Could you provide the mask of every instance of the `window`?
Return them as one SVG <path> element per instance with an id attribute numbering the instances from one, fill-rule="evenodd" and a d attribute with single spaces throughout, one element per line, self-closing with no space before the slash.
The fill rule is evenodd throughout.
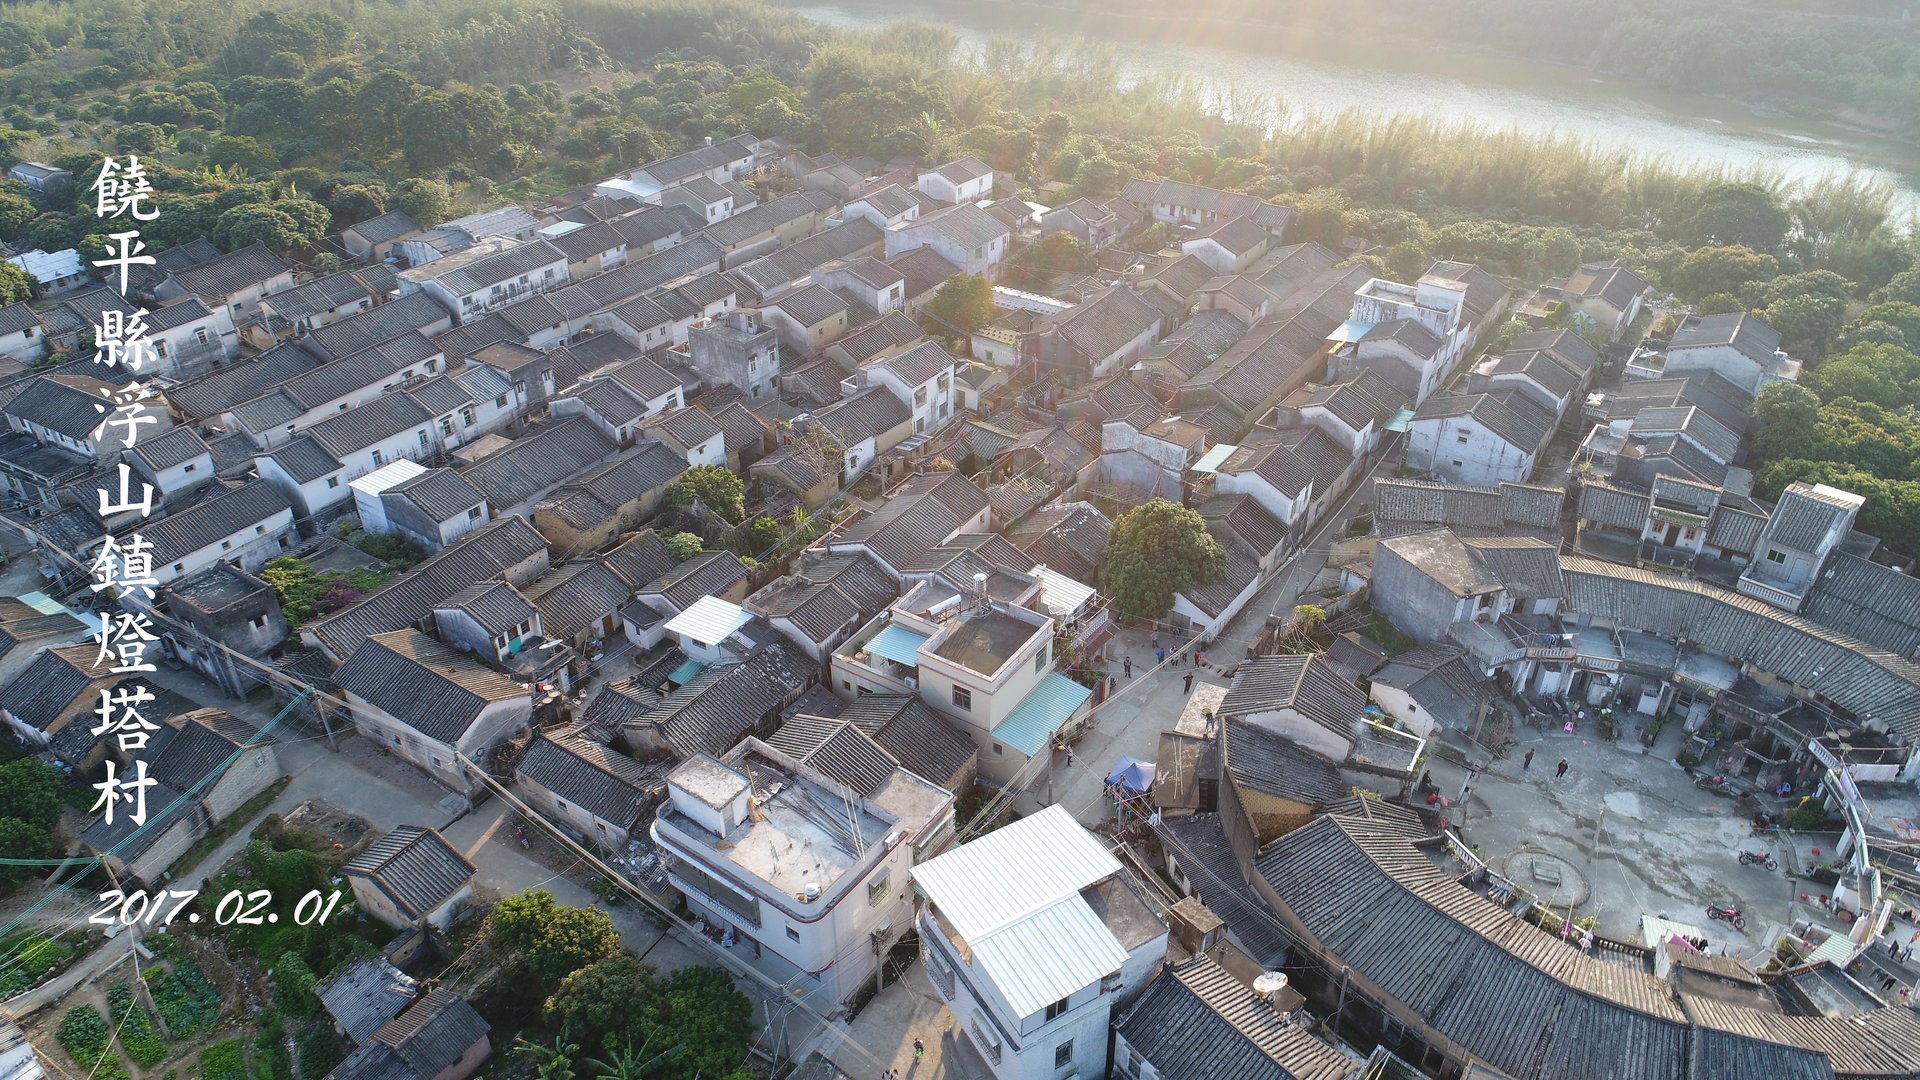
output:
<path id="1" fill-rule="evenodd" d="M 997 756 L 1003 756 L 1003 746 L 997 742 L 993 744 L 992 749 L 993 754 Z"/>
<path id="2" fill-rule="evenodd" d="M 496 407 L 503 408 L 507 406 L 507 395 L 503 393 L 495 398 Z"/>
<path id="3" fill-rule="evenodd" d="M 184 563 L 175 563 L 172 568 L 174 572 L 178 573 L 183 571 L 184 567 Z"/>
<path id="4" fill-rule="evenodd" d="M 36 330 L 32 327 L 28 327 L 23 330 L 23 337 L 27 339 L 32 339 Z"/>
<path id="5" fill-rule="evenodd" d="M 1452 466 L 1457 468 L 1463 466 L 1463 461 L 1455 459 L 1451 461 Z"/>
<path id="6" fill-rule="evenodd" d="M 941 374 L 938 380 L 938 388 L 944 394 L 950 387 L 951 376 L 947 374 Z"/>
<path id="7" fill-rule="evenodd" d="M 469 509 L 467 516 L 469 520 L 479 520 L 482 513 L 482 509 L 479 505 Z"/>
<path id="8" fill-rule="evenodd" d="M 473 406 L 466 406 L 461 409 L 461 414 L 463 425 L 468 427 L 475 426 L 476 422 L 476 415 Z"/>
<path id="9" fill-rule="evenodd" d="M 223 551 L 230 550 L 232 545 L 230 540 L 223 540 L 221 543 L 221 548 Z"/>
<path id="10" fill-rule="evenodd" d="M 183 473 L 191 473 L 196 471 L 197 465 L 193 463 L 188 463 L 183 468 Z"/>
<path id="11" fill-rule="evenodd" d="M 437 368 L 437 361 L 433 360 L 428 360 L 425 364 L 425 370 L 430 374 L 436 373 Z"/>
<path id="12" fill-rule="evenodd" d="M 263 525 L 256 525 L 256 535 L 263 535 L 265 530 Z"/>
<path id="13" fill-rule="evenodd" d="M 970 711 L 972 697 L 970 689 L 956 685 L 952 689 L 952 701 L 955 706 Z"/>
<path id="14" fill-rule="evenodd" d="M 338 405 L 338 411 L 344 412 L 350 407 L 349 403 L 343 402 Z"/>
<path id="15" fill-rule="evenodd" d="M 850 680 L 843 679 L 842 685 L 844 690 L 851 691 L 853 688 Z"/>
<path id="16" fill-rule="evenodd" d="M 427 449 L 430 445 L 429 432 L 425 429 L 420 429 L 417 434 L 419 443 L 422 449 Z"/>
<path id="17" fill-rule="evenodd" d="M 336 489 L 339 485 L 339 479 L 337 476 L 327 477 L 327 487 L 330 489 Z"/>
<path id="18" fill-rule="evenodd" d="M 1776 564 L 1785 565 L 1787 558 L 1785 552 L 1775 549 L 1770 549 L 1767 553 L 1766 557 L 1768 561 Z"/>
<path id="19" fill-rule="evenodd" d="M 249 626 L 254 629 L 263 629 L 267 624 L 267 619 L 264 615 L 254 617 L 249 619 Z"/>
<path id="20" fill-rule="evenodd" d="M 1457 442 L 1464 444 L 1469 442 L 1471 434 L 1470 430 L 1466 429 L 1457 429 Z"/>
<path id="21" fill-rule="evenodd" d="M 1034 668 L 1035 672 L 1038 673 L 1045 670 L 1049 657 L 1049 648 L 1043 645 L 1042 649 L 1036 654 Z"/>
<path id="22" fill-rule="evenodd" d="M 869 905 L 877 907 L 885 903 L 889 894 L 890 873 L 883 873 L 879 878 L 869 883 L 868 890 L 868 897 Z"/>
<path id="23" fill-rule="evenodd" d="M 1055 1048 L 1055 1069 L 1063 1068 L 1071 1064 L 1073 1056 L 1073 1042 L 1071 1039 Z"/>
<path id="24" fill-rule="evenodd" d="M 164 359 L 167 354 L 167 343 L 164 341 L 154 341 L 155 356 Z"/>
<path id="25" fill-rule="evenodd" d="M 377 468 L 384 464 L 384 460 L 382 452 L 376 449 L 371 452 L 371 456 L 374 466 Z"/>
<path id="26" fill-rule="evenodd" d="M 1049 1022 L 1064 1014 L 1069 1008 L 1069 998 L 1063 998 L 1058 1001 L 1048 1005 L 1045 1011 L 1045 1021 Z M 1070 1042 L 1068 1045 L 1070 1050 Z"/>
<path id="27" fill-rule="evenodd" d="M 916 417 L 914 425 L 914 429 L 916 433 L 924 432 L 925 426 L 925 417 Z"/>
<path id="28" fill-rule="evenodd" d="M 928 393 L 925 387 L 915 389 L 914 402 L 916 408 L 922 407 L 926 405 L 928 398 Z"/>
<path id="29" fill-rule="evenodd" d="M 453 436 L 453 424 L 451 416 L 441 418 L 439 425 L 444 436 Z M 424 443 L 425 434 L 423 431 L 422 436 Z"/>
<path id="30" fill-rule="evenodd" d="M 794 927 L 789 926 L 785 928 L 785 933 L 788 939 L 796 942 L 800 941 L 800 934 Z"/>

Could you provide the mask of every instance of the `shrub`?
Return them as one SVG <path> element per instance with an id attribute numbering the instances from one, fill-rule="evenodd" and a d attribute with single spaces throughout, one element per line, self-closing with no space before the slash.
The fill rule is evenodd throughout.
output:
<path id="1" fill-rule="evenodd" d="M 1827 821 L 1827 812 L 1824 804 L 1817 800 L 1809 800 L 1794 810 L 1789 817 L 1790 825 L 1798 831 L 1817 831 L 1822 829 Z"/>
<path id="2" fill-rule="evenodd" d="M 218 1015 L 220 1002 L 217 991 L 192 961 L 182 958 L 175 961 L 173 971 L 149 979 L 149 989 L 157 1010 L 175 1039 L 184 1039 L 199 1031 L 211 1029 Z"/>
<path id="3" fill-rule="evenodd" d="M 242 1046 L 238 1039 L 230 1039 L 209 1045 L 201 1050 L 199 1060 L 201 1080 L 248 1080 Z"/>
<path id="4" fill-rule="evenodd" d="M 56 1036 L 73 1059 L 91 1069 L 107 1050 L 111 1039 L 111 1030 L 97 1009 L 90 1005 L 73 1007 L 66 1014 Z"/>
<path id="5" fill-rule="evenodd" d="M 131 985 L 120 982 L 109 989 L 108 998 L 113 1024 L 117 1031 L 120 1044 L 132 1060 L 143 1068 L 149 1068 L 168 1057 L 167 1045 L 154 1030 L 147 1010 L 136 1002 Z"/>

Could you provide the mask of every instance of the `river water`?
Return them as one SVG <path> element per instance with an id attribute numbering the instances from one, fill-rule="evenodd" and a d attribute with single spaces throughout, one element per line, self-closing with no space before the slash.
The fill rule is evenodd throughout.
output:
<path id="1" fill-rule="evenodd" d="M 1255 94 L 1271 102 L 1277 114 L 1336 113 L 1353 109 L 1376 115 L 1422 114 L 1499 129 L 1570 136 L 1671 161 L 1805 181 L 1857 172 L 1895 184 L 1906 212 L 1920 215 L 1920 149 L 1834 124 L 1758 114 L 1752 109 L 1722 99 L 1657 93 L 1561 68 L 1441 51 L 1384 53 L 1378 46 L 1336 57 L 1323 43 L 1281 42 L 1273 30 L 1213 27 L 1194 35 L 1171 24 L 1138 24 L 1115 18 L 1076 20 L 1040 9 L 974 1 L 965 5 L 924 0 L 839 0 L 787 5 L 810 19 L 846 29 L 871 30 L 899 21 L 940 24 L 960 36 L 963 51 L 979 50 L 994 36 L 1019 37 L 1043 31 L 1057 40 L 1076 37 L 1113 46 L 1125 82 L 1170 75 L 1189 77 L 1216 101 Z M 1245 44 L 1220 45 L 1222 36 Z"/>

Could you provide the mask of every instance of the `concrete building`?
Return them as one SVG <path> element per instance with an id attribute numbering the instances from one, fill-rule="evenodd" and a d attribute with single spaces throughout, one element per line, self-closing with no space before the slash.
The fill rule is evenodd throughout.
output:
<path id="1" fill-rule="evenodd" d="M 1399 629 L 1423 642 L 1445 641 L 1453 624 L 1496 621 L 1507 615 L 1558 615 L 1565 592 L 1558 569 L 1556 546 L 1532 537 L 1461 537 L 1443 529 L 1384 540 L 1376 548 L 1373 592 L 1378 609 Z"/>
<path id="2" fill-rule="evenodd" d="M 1685 317 L 1665 346 L 1664 361 L 1654 369 L 1660 377 L 1684 377 L 1712 372 L 1718 374 L 1748 393 L 1755 393 L 1772 381 L 1797 381 L 1802 364 L 1779 348 L 1780 334 L 1750 312 Z M 1648 356 L 1637 354 L 1627 373 L 1638 374 L 1651 362 Z"/>
<path id="3" fill-rule="evenodd" d="M 286 642 L 289 628 L 274 590 L 262 580 L 227 562 L 217 562 L 203 570 L 176 580 L 161 589 L 157 600 L 164 611 L 192 629 L 198 637 L 162 629 L 163 648 L 173 656 L 195 668 L 233 696 L 243 698 L 267 679 L 253 667 L 236 663 L 207 641 L 261 661 Z"/>
<path id="4" fill-rule="evenodd" d="M 992 214 L 969 202 L 929 213 L 885 229 L 885 252 L 887 260 L 922 247 L 931 249 L 963 273 L 991 278 L 1009 251 L 1011 229 Z"/>
<path id="5" fill-rule="evenodd" d="M 1422 403 L 1409 423 L 1405 455 L 1406 464 L 1449 482 L 1490 487 L 1509 482 L 1525 484 L 1542 462 L 1557 426 L 1553 412 L 1516 388 L 1492 392 L 1440 396 Z"/>
<path id="6" fill-rule="evenodd" d="M 762 321 L 758 314 L 750 311 L 738 311 L 719 322 L 691 329 L 687 336 L 692 368 L 711 385 L 730 384 L 753 398 L 776 396 L 781 365 L 781 349 L 777 328 Z"/>
<path id="7" fill-rule="evenodd" d="M 721 757 L 694 754 L 667 774 L 667 796 L 650 829 L 666 860 L 669 878 L 697 912 L 760 945 L 760 962 L 803 995 L 833 1007 L 845 1002 L 872 980 L 880 960 L 909 927 L 913 909 L 909 878 L 916 857 L 952 827 L 952 794 L 902 768 L 851 724 L 838 735 L 835 751 L 804 762 L 752 737 Z M 835 817 L 822 817 L 819 807 L 835 807 Z"/>
<path id="8" fill-rule="evenodd" d="M 290 550 L 296 532 L 291 504 L 273 485 L 257 479 L 146 525 L 139 531 L 152 544 L 153 576 L 162 585 L 220 562 L 231 562 L 250 572 L 257 572 L 268 562 Z"/>
<path id="9" fill-rule="evenodd" d="M 1168 930 L 1159 912 L 1114 856 L 1057 804 L 962 845 L 914 869 L 919 933 L 928 977 L 953 1014 L 955 1038 L 967 1040 L 999 1080 L 1047 1080 L 1066 1075 L 1107 1076 L 1110 1019 L 1114 1010 L 1138 996 L 1166 957 Z"/>
<path id="10" fill-rule="evenodd" d="M 647 767 L 598 743 L 563 734 L 536 736 L 525 749 L 515 767 L 515 781 L 529 803 L 552 815 L 582 838 L 609 852 L 625 852 L 630 838 L 649 823 L 643 815 L 652 807 L 664 787 L 661 767 Z"/>
<path id="11" fill-rule="evenodd" d="M 1827 561 L 1849 536 L 1864 501 L 1863 497 L 1822 484 L 1794 483 L 1784 490 L 1755 547 L 1754 556 L 1738 580 L 1738 591 L 1791 611 L 1798 611 Z"/>

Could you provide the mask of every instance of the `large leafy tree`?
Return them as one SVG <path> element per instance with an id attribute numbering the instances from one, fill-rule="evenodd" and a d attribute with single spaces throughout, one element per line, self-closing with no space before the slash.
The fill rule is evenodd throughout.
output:
<path id="1" fill-rule="evenodd" d="M 451 210 L 452 202 L 451 190 L 443 180 L 415 177 L 403 180 L 398 184 L 388 202 L 388 209 L 403 211 L 421 228 L 430 228 L 446 220 Z"/>
<path id="2" fill-rule="evenodd" d="M 655 973 L 653 968 L 639 960 L 631 951 L 623 950 L 569 974 L 544 1004 L 545 1019 L 552 1029 L 568 1032 L 570 1038 L 590 1047 L 602 1046 L 605 1037 L 614 1033 L 624 1026 L 638 1001 L 651 991 Z"/>
<path id="3" fill-rule="evenodd" d="M 687 468 L 665 491 L 665 500 L 669 506 L 687 506 L 697 499 L 731 524 L 739 524 L 744 518 L 744 484 L 738 476 L 724 467 L 715 465 L 703 465 Z"/>
<path id="4" fill-rule="evenodd" d="M 284 253 L 303 242 L 304 236 L 299 224 L 294 218 L 269 204 L 250 204 L 235 207 L 221 214 L 216 223 L 212 236 L 213 242 L 229 251 L 235 251 L 259 241 L 277 253 Z"/>
<path id="5" fill-rule="evenodd" d="M 1103 578 L 1106 590 L 1126 615 L 1157 619 L 1171 608 L 1174 593 L 1220 579 L 1226 572 L 1228 558 L 1223 547 L 1206 530 L 1204 519 L 1192 509 L 1156 498 L 1131 510 L 1114 524 L 1108 537 Z"/>
<path id="6" fill-rule="evenodd" d="M 0 305 L 25 302 L 31 298 L 34 282 L 26 272 L 19 267 L 11 263 L 0 262 Z"/>
<path id="7" fill-rule="evenodd" d="M 502 899 L 490 917 L 489 932 L 494 943 L 522 955 L 531 974 L 544 986 L 556 986 L 576 971 L 612 955 L 619 947 L 619 935 L 606 911 L 596 908 L 580 908 L 558 905 L 547 890 L 535 890 Z"/>
<path id="8" fill-rule="evenodd" d="M 1788 212 L 1768 189 L 1755 182 L 1711 184 L 1683 201 L 1676 224 L 1677 238 L 1690 246 L 1721 245 L 1741 245 L 1757 251 L 1769 252 L 1779 248 L 1791 223 Z"/>
<path id="9" fill-rule="evenodd" d="M 1804 456 L 1812 440 L 1813 430 L 1819 419 L 1821 400 L 1809 388 L 1793 382 L 1779 381 L 1764 386 L 1754 401 L 1753 415 L 1763 426 L 1754 435 L 1755 446 L 1769 459 Z"/>
<path id="10" fill-rule="evenodd" d="M 1687 255 L 1666 277 L 1665 284 L 1682 298 L 1693 300 L 1716 294 L 1737 294 L 1754 282 L 1770 280 L 1779 274 L 1779 262 L 1773 255 L 1761 253 L 1742 246 L 1715 246 L 1702 248 Z"/>
<path id="11" fill-rule="evenodd" d="M 931 316 L 969 334 L 985 325 L 995 317 L 991 287 L 981 275 L 954 274 L 942 285 L 928 304 L 927 311 Z"/>

